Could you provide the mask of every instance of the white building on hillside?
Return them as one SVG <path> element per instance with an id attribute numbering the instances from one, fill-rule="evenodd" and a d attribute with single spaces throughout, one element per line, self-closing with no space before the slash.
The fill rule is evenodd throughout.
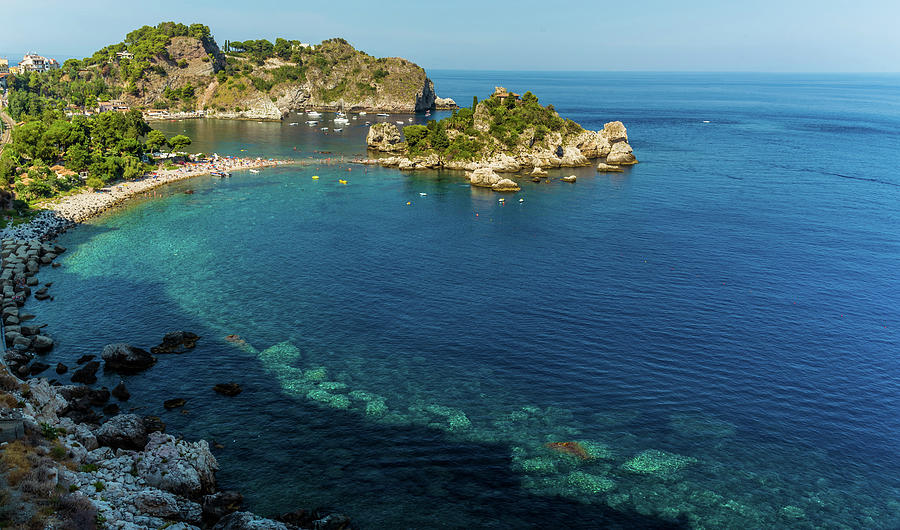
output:
<path id="1" fill-rule="evenodd" d="M 59 63 L 54 59 L 45 57 L 35 54 L 26 54 L 21 62 L 19 62 L 19 68 L 24 72 L 44 72 L 57 69 L 60 67 Z"/>

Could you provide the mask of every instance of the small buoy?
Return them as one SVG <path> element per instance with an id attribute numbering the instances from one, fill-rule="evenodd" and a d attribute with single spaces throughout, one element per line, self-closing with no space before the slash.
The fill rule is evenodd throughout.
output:
<path id="1" fill-rule="evenodd" d="M 520 198 L 519 201 L 520 203 L 524 202 L 524 198 Z"/>
<path id="2" fill-rule="evenodd" d="M 411 201 L 409 201 L 405 204 L 407 205 L 411 205 Z"/>
<path id="3" fill-rule="evenodd" d="M 347 184 L 347 181 L 342 179 L 339 179 L 339 183 L 343 184 Z"/>

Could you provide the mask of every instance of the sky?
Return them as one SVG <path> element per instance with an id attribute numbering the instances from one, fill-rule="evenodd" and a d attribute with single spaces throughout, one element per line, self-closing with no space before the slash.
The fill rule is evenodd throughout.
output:
<path id="1" fill-rule="evenodd" d="M 168 20 L 209 25 L 217 41 L 281 37 L 315 43 L 327 38 L 342 37 L 373 56 L 403 56 L 428 69 L 650 71 L 862 72 L 900 72 L 900 0 L 680 0 L 640 0 L 609 2 L 600 0 L 516 1 L 508 2 L 461 0 L 438 2 L 404 0 L 379 2 L 354 0 L 315 2 L 299 0 L 154 0 L 138 2 L 103 0 L 0 0 L 0 56 L 19 61 L 23 53 L 31 51 L 59 59 L 88 56 L 103 46 L 121 41 L 131 29 Z"/>

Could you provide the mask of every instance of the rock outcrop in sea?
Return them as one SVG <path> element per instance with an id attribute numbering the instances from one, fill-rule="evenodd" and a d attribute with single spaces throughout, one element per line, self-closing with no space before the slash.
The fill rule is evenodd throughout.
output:
<path id="1" fill-rule="evenodd" d="M 490 99 L 477 103 L 474 109 L 461 109 L 450 118 L 429 123 L 427 127 L 416 125 L 405 127 L 403 133 L 392 123 L 380 123 L 373 125 L 367 137 L 367 148 L 377 155 L 365 162 L 403 170 L 450 169 L 468 171 L 470 181 L 474 186 L 493 187 L 500 179 L 494 179 L 488 186 L 485 174 L 473 174 L 476 170 L 487 169 L 497 173 L 515 173 L 535 179 L 546 177 L 545 169 L 588 166 L 597 161 L 597 171 L 621 171 L 621 166 L 637 164 L 624 124 L 619 121 L 607 122 L 600 131 L 586 130 L 570 120 L 563 120 L 551 106 L 542 107 L 534 95 L 527 93 L 522 97 L 498 86 Z M 503 185 L 502 190 L 511 190 L 513 186 Z"/>

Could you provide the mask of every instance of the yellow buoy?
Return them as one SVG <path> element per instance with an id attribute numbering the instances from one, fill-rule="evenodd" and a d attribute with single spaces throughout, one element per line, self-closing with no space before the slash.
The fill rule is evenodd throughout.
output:
<path id="1" fill-rule="evenodd" d="M 316 176 L 312 176 L 312 179 L 316 180 L 320 178 L 319 177 L 318 175 L 314 175 Z"/>
<path id="2" fill-rule="evenodd" d="M 405 204 L 407 205 L 411 205 L 411 202 L 409 201 Z"/>
<path id="3" fill-rule="evenodd" d="M 339 179 L 339 182 L 342 184 L 347 184 L 347 181 L 342 179 Z"/>

